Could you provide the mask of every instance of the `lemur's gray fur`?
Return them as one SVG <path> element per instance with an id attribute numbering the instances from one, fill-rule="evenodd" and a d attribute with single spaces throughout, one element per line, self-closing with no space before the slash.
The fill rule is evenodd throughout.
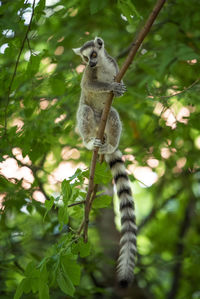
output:
<path id="1" fill-rule="evenodd" d="M 104 41 L 97 36 L 94 40 L 86 42 L 81 48 L 72 49 L 76 54 L 81 56 L 86 65 L 81 83 L 81 94 L 79 106 L 77 113 L 77 124 L 79 132 L 83 140 L 84 145 L 91 151 L 98 145 L 100 154 L 105 154 L 105 159 L 109 165 L 115 182 L 120 203 L 122 234 L 120 241 L 120 251 L 117 268 L 119 284 L 123 287 L 127 287 L 129 283 L 133 280 L 133 269 L 135 264 L 136 250 L 136 234 L 137 228 L 135 222 L 135 212 L 131 189 L 125 166 L 123 161 L 121 152 L 117 149 L 119 142 L 122 128 L 118 112 L 111 106 L 105 130 L 104 138 L 103 142 L 96 138 L 97 129 L 98 129 L 103 108 L 108 97 L 108 93 L 112 91 L 115 97 L 122 96 L 126 90 L 125 86 L 122 82 L 118 83 L 114 81 L 118 71 L 118 66 L 115 60 L 108 54 L 104 48 Z"/>

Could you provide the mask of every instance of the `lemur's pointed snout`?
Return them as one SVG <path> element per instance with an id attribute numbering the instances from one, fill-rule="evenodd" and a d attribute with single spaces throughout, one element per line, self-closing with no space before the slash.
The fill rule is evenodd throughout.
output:
<path id="1" fill-rule="evenodd" d="M 96 66 L 96 62 L 94 62 L 90 61 L 89 64 L 90 67 L 95 67 Z"/>

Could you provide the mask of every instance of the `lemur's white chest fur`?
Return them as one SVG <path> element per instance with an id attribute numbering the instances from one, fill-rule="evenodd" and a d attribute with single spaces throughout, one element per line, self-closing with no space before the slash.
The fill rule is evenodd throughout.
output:
<path id="1" fill-rule="evenodd" d="M 86 68 L 83 77 L 81 85 L 82 86 L 81 99 L 84 103 L 88 104 L 95 112 L 96 110 L 96 114 L 101 114 L 102 110 L 103 109 L 109 94 L 107 88 L 106 90 L 105 81 L 108 85 L 109 84 L 113 83 L 117 72 L 116 67 L 112 61 L 111 61 L 105 56 L 101 58 L 101 61 L 98 66 L 97 66 L 93 69 L 88 66 Z M 94 86 L 95 86 L 96 83 L 101 89 L 98 93 L 95 89 L 89 87 Z M 102 87 L 101 85 L 102 82 Z"/>
<path id="2" fill-rule="evenodd" d="M 114 82 L 114 81 L 116 74 L 116 69 L 114 65 L 105 57 L 101 66 L 97 67 L 97 80 L 98 80 L 102 82 L 110 82 L 108 83 Z"/>

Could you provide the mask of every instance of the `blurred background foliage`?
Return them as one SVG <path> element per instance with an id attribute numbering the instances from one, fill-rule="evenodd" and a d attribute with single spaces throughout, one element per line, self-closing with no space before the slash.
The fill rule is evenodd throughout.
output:
<path id="1" fill-rule="evenodd" d="M 25 0 L 0 0 L 0 26 L 1 30 L 0 45 L 0 194 L 0 298 L 35 298 L 105 298 L 176 299 L 200 299 L 200 240 L 199 236 L 200 228 L 200 163 L 200 127 L 199 100 L 200 84 L 199 80 L 200 30 L 199 0 L 175 0 L 167 1 L 124 78 L 128 91 L 122 98 L 115 99 L 113 104 L 119 112 L 123 123 L 123 130 L 120 147 L 124 154 L 132 183 L 134 197 L 136 202 L 138 230 L 138 259 L 133 287 L 126 293 L 117 289 L 115 281 L 115 262 L 118 254 L 119 228 L 117 201 L 114 195 L 116 218 L 114 215 L 110 196 L 100 194 L 94 203 L 89 231 L 89 244 L 85 244 L 76 234 L 83 216 L 83 204 L 67 207 L 71 204 L 84 200 L 85 196 L 91 153 L 84 148 L 75 130 L 75 118 L 80 92 L 80 82 L 84 66 L 72 50 L 98 35 L 104 39 L 107 51 L 118 60 L 119 66 L 123 63 L 131 43 L 155 4 L 154 0 L 103 0 L 99 1 L 77 0 Z M 103 176 L 107 170 L 104 164 L 98 168 L 96 181 L 106 186 L 108 194 L 112 195 L 109 175 Z"/>

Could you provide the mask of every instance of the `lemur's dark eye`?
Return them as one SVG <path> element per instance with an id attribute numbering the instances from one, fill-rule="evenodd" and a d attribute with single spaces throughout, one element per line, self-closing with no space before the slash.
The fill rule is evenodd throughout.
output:
<path id="1" fill-rule="evenodd" d="M 88 61 L 89 60 L 87 56 L 83 56 L 84 59 L 87 63 Z"/>
<path id="2" fill-rule="evenodd" d="M 91 56 L 92 58 L 96 58 L 97 57 L 97 53 L 95 52 L 93 52 Z"/>
<path id="3" fill-rule="evenodd" d="M 98 44 L 99 44 L 101 47 L 103 43 L 101 39 L 97 39 Z"/>

